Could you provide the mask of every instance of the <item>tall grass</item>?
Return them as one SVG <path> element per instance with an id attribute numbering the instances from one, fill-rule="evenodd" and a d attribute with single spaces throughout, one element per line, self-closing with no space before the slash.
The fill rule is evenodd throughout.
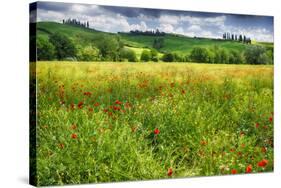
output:
<path id="1" fill-rule="evenodd" d="M 196 176 L 205 176 L 252 172 L 273 171 L 273 66 L 183 64 L 175 63 L 79 63 L 57 62 L 37 62 L 37 108 L 38 112 L 37 137 L 37 155 L 38 185 L 56 185 L 116 181 L 153 179 Z"/>

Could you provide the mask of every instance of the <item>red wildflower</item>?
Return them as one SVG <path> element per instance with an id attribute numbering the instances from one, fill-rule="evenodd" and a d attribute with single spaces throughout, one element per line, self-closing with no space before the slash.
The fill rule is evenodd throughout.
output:
<path id="1" fill-rule="evenodd" d="M 113 109 L 116 111 L 120 111 L 121 109 L 121 107 L 119 106 L 113 106 Z"/>
<path id="2" fill-rule="evenodd" d="M 106 113 L 108 112 L 108 109 L 104 109 L 103 112 Z"/>
<path id="3" fill-rule="evenodd" d="M 185 94 L 186 92 L 183 88 L 181 91 L 182 94 Z"/>
<path id="4" fill-rule="evenodd" d="M 259 162 L 258 163 L 259 168 L 260 167 L 264 167 L 268 164 L 268 160 L 264 159 L 262 160 Z"/>
<path id="5" fill-rule="evenodd" d="M 170 176 L 172 176 L 173 172 L 172 168 L 170 167 L 168 170 L 168 171 L 167 175 Z"/>
<path id="6" fill-rule="evenodd" d="M 115 104 L 120 105 L 122 104 L 122 102 L 118 100 L 117 101 L 116 99 Z"/>
<path id="7" fill-rule="evenodd" d="M 154 134 L 157 135 L 161 132 L 160 131 L 157 127 L 154 131 Z"/>
<path id="8" fill-rule="evenodd" d="M 98 107 L 100 105 L 97 101 L 94 105 L 96 107 Z"/>
<path id="9" fill-rule="evenodd" d="M 72 124 L 71 127 L 72 131 L 73 130 L 77 129 L 77 125 L 76 124 Z"/>
<path id="10" fill-rule="evenodd" d="M 269 116 L 269 120 L 272 124 L 273 119 L 272 115 L 270 118 Z"/>
<path id="11" fill-rule="evenodd" d="M 71 133 L 71 137 L 72 139 L 76 139 L 77 138 L 77 134 L 73 133 L 72 135 Z"/>
<path id="12" fill-rule="evenodd" d="M 229 150 L 231 151 L 229 152 L 235 152 L 235 149 L 233 148 Z"/>
<path id="13" fill-rule="evenodd" d="M 252 171 L 252 165 L 248 165 L 246 168 L 246 173 L 251 173 Z"/>
<path id="14" fill-rule="evenodd" d="M 61 143 L 57 145 L 59 146 L 58 147 L 62 149 L 66 146 L 62 143 Z"/>
<path id="15" fill-rule="evenodd" d="M 74 110 L 75 108 L 75 106 L 72 102 L 70 105 L 71 110 Z"/>
<path id="16" fill-rule="evenodd" d="M 255 126 L 257 129 L 259 127 L 259 123 L 256 123 Z"/>
<path id="17" fill-rule="evenodd" d="M 92 93 L 90 92 L 84 92 L 84 95 L 87 96 L 91 96 Z"/>
<path id="18" fill-rule="evenodd" d="M 80 109 L 84 108 L 83 107 L 83 103 L 84 104 L 82 101 L 78 103 L 77 107 Z"/>
<path id="19" fill-rule="evenodd" d="M 128 102 L 125 103 L 125 108 L 131 108 L 133 106 Z"/>
<path id="20" fill-rule="evenodd" d="M 175 85 L 175 83 L 170 83 L 170 87 L 174 87 Z"/>
<path id="21" fill-rule="evenodd" d="M 231 172 L 231 174 L 237 174 L 237 170 L 236 169 L 232 169 Z"/>
<path id="22" fill-rule="evenodd" d="M 207 145 L 207 141 L 205 140 L 201 140 L 200 144 L 204 146 Z"/>
<path id="23" fill-rule="evenodd" d="M 266 153 L 267 149 L 266 147 L 262 147 L 261 150 L 261 152 Z"/>
<path id="24" fill-rule="evenodd" d="M 93 108 L 90 107 L 88 108 L 89 112 L 93 112 Z"/>

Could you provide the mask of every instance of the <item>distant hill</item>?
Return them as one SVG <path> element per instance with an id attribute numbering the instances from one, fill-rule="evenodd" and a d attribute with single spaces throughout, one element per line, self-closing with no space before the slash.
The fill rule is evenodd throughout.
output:
<path id="1" fill-rule="evenodd" d="M 94 42 L 98 40 L 101 35 L 118 36 L 125 46 L 129 47 L 132 49 L 136 50 L 138 54 L 140 54 L 140 50 L 153 47 L 153 43 L 155 39 L 163 38 L 164 44 L 162 48 L 158 49 L 159 52 L 176 52 L 182 55 L 187 55 L 195 47 L 203 47 L 208 48 L 216 45 L 223 48 L 227 50 L 235 50 L 241 52 L 250 44 L 245 44 L 235 41 L 231 41 L 216 39 L 187 37 L 187 36 L 171 34 L 167 34 L 164 36 L 156 36 L 136 35 L 129 33 L 111 33 L 100 31 L 93 29 L 81 27 L 73 25 L 64 24 L 53 22 L 38 22 L 37 27 L 38 35 L 44 37 L 48 37 L 52 33 L 58 32 L 63 33 L 73 40 L 77 44 L 82 46 L 87 45 Z M 261 45 L 269 49 L 273 48 L 273 43 L 257 42 L 253 42 L 252 46 L 253 45 Z"/>

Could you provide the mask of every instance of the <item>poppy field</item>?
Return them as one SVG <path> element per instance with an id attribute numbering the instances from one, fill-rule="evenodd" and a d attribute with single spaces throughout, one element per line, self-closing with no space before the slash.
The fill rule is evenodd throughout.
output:
<path id="1" fill-rule="evenodd" d="M 97 62 L 93 63 L 55 62 L 36 62 L 36 71 L 32 73 L 36 82 L 37 114 L 36 137 L 36 164 L 38 185 L 55 185 L 106 182 L 141 180 L 201 176 L 206 176 L 268 172 L 273 172 L 273 124 L 274 120 L 273 103 L 273 65 L 234 65 L 183 63 L 137 63 Z"/>

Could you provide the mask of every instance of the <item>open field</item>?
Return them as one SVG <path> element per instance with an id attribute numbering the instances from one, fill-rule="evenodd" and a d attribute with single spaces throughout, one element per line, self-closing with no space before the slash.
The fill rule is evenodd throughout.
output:
<path id="1" fill-rule="evenodd" d="M 36 62 L 37 82 L 37 148 L 37 177 L 39 185 L 73 184 L 99 182 L 169 178 L 196 176 L 204 176 L 272 171 L 273 165 L 273 65 L 238 65 L 175 63 L 102 63 Z"/>

